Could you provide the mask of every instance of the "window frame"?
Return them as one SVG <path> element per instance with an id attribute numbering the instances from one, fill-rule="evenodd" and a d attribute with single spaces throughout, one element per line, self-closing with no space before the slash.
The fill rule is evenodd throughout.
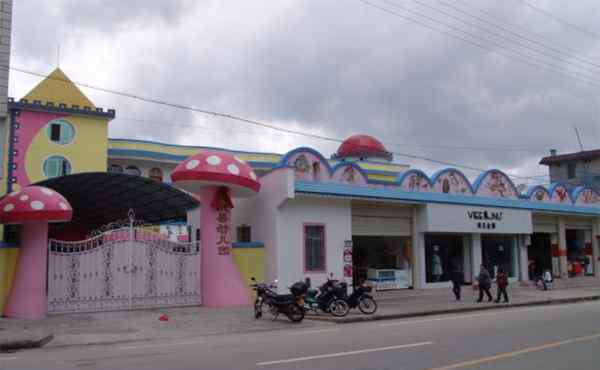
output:
<path id="1" fill-rule="evenodd" d="M 302 224 L 303 234 L 302 244 L 303 258 L 303 269 L 304 273 L 327 273 L 327 242 L 326 223 L 308 222 Z M 322 249 L 323 255 L 322 264 L 322 268 L 314 269 L 309 269 L 307 265 L 307 228 L 316 226 L 322 228 Z"/>
<path id="2" fill-rule="evenodd" d="M 42 172 L 43 174 L 47 179 L 65 176 L 72 174 L 73 168 L 73 167 L 70 161 L 67 157 L 60 155 L 51 155 L 44 159 L 42 163 Z M 48 162 L 49 161 L 53 159 L 61 159 L 62 161 L 60 165 L 60 172 L 64 172 L 60 173 L 55 176 L 49 176 L 46 170 L 46 166 Z M 64 173 L 65 163 L 69 164 L 68 165 L 68 173 Z"/>
<path id="3" fill-rule="evenodd" d="M 574 179 L 576 178 L 576 174 L 577 164 L 574 162 L 569 162 L 571 163 L 567 163 L 567 177 L 569 180 Z M 572 177 L 571 174 L 571 170 L 572 172 Z"/>
<path id="4" fill-rule="evenodd" d="M 148 178 L 152 179 L 159 182 L 163 182 L 164 178 L 164 172 L 158 167 L 152 167 L 148 172 Z M 155 174 L 158 173 L 159 175 Z"/>
<path id="5" fill-rule="evenodd" d="M 120 165 L 118 164 L 110 164 L 108 167 L 108 171 L 106 172 L 115 173 L 124 173 L 125 169 Z M 119 171 L 113 171 L 110 169 L 115 169 L 118 168 L 121 170 Z"/>
<path id="6" fill-rule="evenodd" d="M 74 125 L 68 121 L 63 118 L 59 118 L 50 121 L 46 125 L 46 134 L 50 142 L 54 144 L 63 146 L 72 144 L 75 140 L 75 138 L 77 133 Z M 62 141 L 61 136 L 64 131 L 64 127 L 68 127 L 71 133 L 71 135 L 67 141 Z M 53 140 L 53 136 L 52 134 L 54 126 L 59 126 L 58 135 L 58 140 Z"/>

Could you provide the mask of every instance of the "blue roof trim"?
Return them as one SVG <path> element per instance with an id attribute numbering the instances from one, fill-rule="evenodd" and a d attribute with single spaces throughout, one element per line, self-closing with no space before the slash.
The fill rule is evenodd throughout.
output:
<path id="1" fill-rule="evenodd" d="M 527 200 L 456 195 L 452 195 L 443 193 L 423 192 L 409 192 L 396 189 L 375 188 L 364 186 L 357 186 L 334 183 L 316 183 L 300 181 L 295 182 L 296 193 L 305 194 L 314 194 L 336 196 L 356 197 L 367 199 L 395 200 L 422 203 L 438 203 L 477 206 L 483 206 L 553 212 L 562 213 L 579 214 L 593 216 L 600 216 L 600 207 L 586 207 L 553 203 L 533 202 Z"/>
<path id="2" fill-rule="evenodd" d="M 407 177 L 412 174 L 418 174 L 425 178 L 426 180 L 429 184 L 431 188 L 433 187 L 433 183 L 429 176 L 422 171 L 418 169 L 410 169 L 410 170 L 400 173 L 398 176 L 396 183 L 399 187 L 403 185 L 402 184 Z"/>
<path id="3" fill-rule="evenodd" d="M 232 150 L 221 148 L 205 146 L 182 145 L 180 144 L 171 144 L 155 141 L 135 139 L 115 138 L 109 138 L 108 141 L 123 142 L 129 142 L 147 144 L 162 145 L 162 146 L 182 148 L 201 149 L 205 149 L 225 151 L 233 153 L 237 153 L 257 155 L 270 155 L 281 156 L 281 154 L 268 152 L 254 152 L 246 151 Z"/>
<path id="4" fill-rule="evenodd" d="M 233 242 L 232 245 L 233 248 L 264 248 L 264 243 L 260 241 L 255 241 L 257 242 Z"/>
<path id="5" fill-rule="evenodd" d="M 475 195 L 478 192 L 484 178 L 489 174 L 493 172 L 498 172 L 504 176 L 512 187 L 514 192 L 517 196 L 518 197 L 520 193 L 519 192 L 516 187 L 514 183 L 507 174 L 502 171 L 498 169 L 491 169 L 482 173 L 478 176 L 473 184 L 472 188 L 473 188 Z"/>
<path id="6" fill-rule="evenodd" d="M 467 184 L 472 194 L 476 194 L 471 183 L 462 171 L 452 167 L 448 167 L 437 171 L 431 176 L 431 182 L 434 186 L 435 185 L 439 177 L 444 174 L 451 171 L 455 172 L 461 177 L 462 177 Z"/>

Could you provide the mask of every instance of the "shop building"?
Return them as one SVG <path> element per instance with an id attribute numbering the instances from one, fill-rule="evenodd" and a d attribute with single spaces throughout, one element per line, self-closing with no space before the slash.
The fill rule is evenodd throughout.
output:
<path id="1" fill-rule="evenodd" d="M 202 286 L 214 278 L 215 270 L 206 276 L 198 265 L 200 253 L 214 253 L 233 260 L 226 273 L 244 281 L 244 287 L 251 276 L 267 280 L 278 278 L 282 289 L 307 276 L 318 285 L 330 275 L 355 283 L 369 280 L 378 290 L 447 287 L 451 271 L 462 271 L 465 282 L 472 282 L 482 263 L 494 274 L 502 267 L 513 281 L 528 281 L 549 268 L 557 278 L 600 278 L 600 195 L 590 188 L 580 187 L 569 190 L 565 185 L 537 186 L 520 193 L 507 175 L 496 169 L 487 170 L 472 182 L 457 168 L 445 168 L 431 175 L 393 161 L 393 157 L 378 140 L 367 135 L 352 135 L 329 157 L 305 146 L 283 154 L 176 145 L 129 139 L 114 139 L 107 136 L 107 126 L 117 113 L 95 107 L 59 69 L 21 100 L 10 100 L 1 191 L 11 197 L 29 185 L 41 185 L 61 194 L 74 209 L 71 222 L 49 226 L 50 270 L 52 307 L 73 311 L 204 303 Z M 221 210 L 217 217 L 221 245 L 215 249 L 203 242 L 212 229 L 203 229 L 202 208 L 217 206 L 180 189 L 181 173 L 201 168 L 210 173 L 211 169 L 223 171 L 219 176 L 243 175 L 253 184 L 253 196 L 227 201 L 227 192 L 218 191 Z M 21 242 L 12 227 L 4 227 L 0 256 L 0 308 L 10 291 Z M 129 210 L 153 225 L 138 229 L 131 217 L 125 234 L 106 227 L 127 216 Z M 101 270 L 111 285 L 96 278 L 95 263 L 106 263 L 106 258 L 118 268 Z M 82 271 L 83 264 L 61 264 L 60 258 L 80 259 L 93 271 Z M 157 276 L 168 276 L 169 285 L 157 286 Z M 137 252 L 118 253 L 106 252 L 108 247 Z M 204 185 L 206 172 L 193 174 Z M 63 276 L 74 276 L 78 278 L 63 282 Z M 133 291 L 123 288 L 132 283 Z"/>

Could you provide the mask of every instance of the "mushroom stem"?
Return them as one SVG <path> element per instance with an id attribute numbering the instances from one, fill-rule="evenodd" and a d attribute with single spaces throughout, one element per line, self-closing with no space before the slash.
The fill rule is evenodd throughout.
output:
<path id="1" fill-rule="evenodd" d="M 44 221 L 36 221 L 23 223 L 22 232 L 21 243 L 16 272 L 6 307 L 3 314 L 8 317 L 27 319 L 41 319 L 46 317 L 47 311 L 47 295 L 46 291 L 47 271 L 48 231 L 48 223 Z"/>
<path id="2" fill-rule="evenodd" d="M 220 188 L 216 186 L 203 188 L 199 192 L 201 203 L 201 237 L 202 243 L 201 247 L 202 253 L 202 289 L 203 305 L 210 307 L 237 307 L 250 305 L 249 287 L 244 283 L 240 272 L 233 258 L 231 247 L 231 210 L 226 207 L 221 210 L 214 208 L 211 204 Z"/>

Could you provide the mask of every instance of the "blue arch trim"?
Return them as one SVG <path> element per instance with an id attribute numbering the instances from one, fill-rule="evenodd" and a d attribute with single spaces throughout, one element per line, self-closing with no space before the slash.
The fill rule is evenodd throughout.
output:
<path id="1" fill-rule="evenodd" d="M 433 183 L 429 176 L 422 171 L 418 169 L 411 169 L 398 175 L 398 177 L 396 183 L 399 187 L 401 187 L 403 182 L 406 178 L 412 174 L 416 174 L 420 175 L 424 178 L 426 179 L 426 180 L 432 189 Z"/>
<path id="2" fill-rule="evenodd" d="M 569 188 L 566 183 L 560 182 L 554 182 L 548 187 L 548 191 L 551 195 L 551 199 L 557 187 L 561 186 L 565 188 L 567 191 L 567 195 L 571 203 L 575 203 L 574 199 L 572 196 L 570 191 L 568 190 Z"/>
<path id="3" fill-rule="evenodd" d="M 541 185 L 534 185 L 536 186 L 529 187 L 523 197 L 527 199 L 531 200 L 533 196 L 538 190 L 542 190 L 543 191 L 547 194 L 550 199 L 552 198 L 552 194 L 548 191 L 548 189 Z"/>
<path id="4" fill-rule="evenodd" d="M 354 162 L 339 162 L 339 163 L 332 167 L 331 170 L 331 176 L 340 168 L 349 166 L 354 168 L 355 169 L 362 175 L 365 180 L 366 183 L 370 183 L 370 182 L 365 170 L 364 170 L 358 165 Z"/>
<path id="5" fill-rule="evenodd" d="M 440 176 L 448 172 L 454 171 L 455 172 L 461 177 L 462 177 L 467 184 L 472 194 L 474 194 L 475 193 L 473 187 L 473 186 L 466 176 L 465 176 L 463 172 L 457 169 L 452 167 L 448 167 L 437 171 L 431 176 L 431 181 L 434 186 Z"/>
<path id="6" fill-rule="evenodd" d="M 332 168 L 327 159 L 319 152 L 314 149 L 307 147 L 299 147 L 288 152 L 281 158 L 279 162 L 274 168 L 279 168 L 289 166 L 289 164 L 287 163 L 292 156 L 298 153 L 304 152 L 309 153 L 316 156 L 322 163 L 328 171 L 330 176 L 332 175 Z"/>
<path id="7" fill-rule="evenodd" d="M 571 200 L 575 205 L 577 201 L 582 192 L 586 190 L 590 190 L 595 194 L 600 197 L 600 193 L 599 193 L 594 189 L 590 187 L 586 186 L 579 186 L 575 188 L 574 188 L 571 193 Z"/>
<path id="8" fill-rule="evenodd" d="M 512 188 L 518 199 L 519 195 L 519 192 L 513 181 L 512 181 L 508 175 L 502 171 L 497 169 L 490 169 L 480 174 L 477 178 L 473 184 L 473 190 L 476 195 L 479 190 L 480 186 L 481 186 L 483 181 L 487 175 L 493 172 L 498 172 L 501 174 L 508 180 L 509 184 Z"/>

